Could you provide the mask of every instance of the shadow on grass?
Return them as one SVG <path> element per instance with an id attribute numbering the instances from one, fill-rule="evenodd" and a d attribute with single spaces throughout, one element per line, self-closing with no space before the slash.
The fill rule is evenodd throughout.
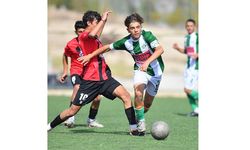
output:
<path id="1" fill-rule="evenodd" d="M 87 124 L 74 124 L 75 127 L 88 127 Z"/>
<path id="2" fill-rule="evenodd" d="M 129 131 L 103 131 L 99 130 L 104 128 L 90 128 L 86 126 L 88 125 L 84 124 L 75 124 L 75 125 L 76 126 L 69 131 L 75 133 L 94 134 L 92 133 L 96 134 L 94 133 L 99 134 L 107 134 L 122 135 L 129 135 Z M 87 128 L 83 128 L 77 129 L 77 127 L 85 127 Z M 147 134 L 151 135 L 150 134 L 149 132 L 146 132 L 146 136 Z"/>
<path id="3" fill-rule="evenodd" d="M 57 133 L 61 133 L 66 134 L 64 133 L 69 134 L 74 133 L 79 134 L 77 133 L 84 134 L 106 134 L 111 135 L 109 134 L 120 135 L 129 135 L 129 131 L 102 131 L 103 128 L 91 128 L 86 125 L 88 124 L 74 124 L 74 127 L 70 128 L 67 129 L 69 129 L 68 131 L 70 132 L 60 131 L 55 132 Z M 150 132 L 146 132 L 145 135 L 146 137 L 146 135 L 150 135 Z M 83 127 L 85 128 L 82 128 Z"/>
<path id="4" fill-rule="evenodd" d="M 129 132 L 121 131 L 96 131 L 96 127 L 95 129 L 93 128 L 89 128 L 85 129 L 73 129 L 69 131 L 75 133 L 80 133 L 80 134 L 84 133 L 85 134 L 90 134 L 88 133 L 93 134 L 93 133 L 96 134 L 94 133 L 99 134 L 107 134 L 122 135 L 129 135 Z"/>
<path id="5" fill-rule="evenodd" d="M 199 118 L 196 116 L 191 116 L 190 113 L 173 113 L 176 115 L 188 118 Z"/>
<path id="6" fill-rule="evenodd" d="M 188 113 L 173 113 L 176 115 L 183 116 L 184 117 L 188 117 Z"/>

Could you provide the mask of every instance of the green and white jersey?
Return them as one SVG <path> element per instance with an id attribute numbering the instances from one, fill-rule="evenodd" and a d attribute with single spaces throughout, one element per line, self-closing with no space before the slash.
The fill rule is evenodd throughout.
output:
<path id="1" fill-rule="evenodd" d="M 198 33 L 194 32 L 191 34 L 189 34 L 185 36 L 185 43 L 184 41 L 185 49 L 185 53 L 189 53 L 190 50 L 195 53 L 198 53 Z M 198 59 L 194 60 L 196 59 L 192 59 L 189 55 L 188 57 L 187 62 L 187 68 L 190 68 L 198 70 Z"/>
<path id="2" fill-rule="evenodd" d="M 110 45 L 110 49 L 119 50 L 125 50 L 131 54 L 135 62 L 134 66 L 134 70 L 138 70 L 141 65 L 154 53 L 156 47 L 159 46 L 159 43 L 155 36 L 149 31 L 142 30 L 142 33 L 139 39 L 137 40 L 133 40 L 131 36 L 132 35 L 129 35 L 115 42 Z M 147 69 L 147 73 L 152 76 L 158 76 L 162 75 L 164 68 L 164 64 L 160 55 L 159 57 L 150 63 L 148 68 Z"/>

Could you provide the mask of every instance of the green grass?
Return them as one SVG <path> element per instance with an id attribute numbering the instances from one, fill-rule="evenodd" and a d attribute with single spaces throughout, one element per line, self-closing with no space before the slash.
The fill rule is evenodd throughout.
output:
<path id="1" fill-rule="evenodd" d="M 145 137 L 133 137 L 128 135 L 128 123 L 124 111 L 122 103 L 118 98 L 113 101 L 108 100 L 103 97 L 101 103 L 97 117 L 98 121 L 104 125 L 104 128 L 86 128 L 86 118 L 87 118 L 90 105 L 85 106 L 80 110 L 76 116 L 76 127 L 69 129 L 62 125 L 58 126 L 48 133 L 48 150 L 82 150 L 84 149 L 109 150 L 113 149 L 118 150 L 132 150 L 134 149 L 139 150 L 143 149 L 152 150 L 157 150 L 161 149 L 168 150 L 198 150 L 198 119 L 196 118 L 186 117 L 185 114 L 191 110 L 186 99 L 182 98 L 172 98 L 168 97 L 164 98 L 156 98 L 152 107 L 146 115 L 147 133 Z M 58 113 L 68 107 L 69 101 L 67 97 L 52 96 L 48 96 L 48 122 L 58 115 Z M 166 140 L 160 141 L 153 139 L 150 134 L 150 128 L 153 122 L 160 120 L 167 122 L 170 127 L 170 133 Z"/>

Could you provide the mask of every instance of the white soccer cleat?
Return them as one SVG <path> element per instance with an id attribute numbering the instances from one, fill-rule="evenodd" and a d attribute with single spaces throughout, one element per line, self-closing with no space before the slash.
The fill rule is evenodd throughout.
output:
<path id="1" fill-rule="evenodd" d="M 72 117 L 68 118 L 65 122 L 64 120 L 64 125 L 68 127 L 69 128 L 73 128 L 75 123 L 75 119 L 73 115 Z"/>
<path id="2" fill-rule="evenodd" d="M 146 125 L 145 121 L 138 121 L 137 126 L 139 132 L 145 132 L 146 130 Z"/>
<path id="3" fill-rule="evenodd" d="M 88 119 L 87 122 L 88 127 L 94 127 L 99 128 L 103 128 L 104 126 L 98 122 L 98 121 L 94 119 L 95 120 L 91 119 Z"/>
<path id="4" fill-rule="evenodd" d="M 51 131 L 52 129 L 50 125 L 50 122 L 47 126 L 47 132 Z"/>

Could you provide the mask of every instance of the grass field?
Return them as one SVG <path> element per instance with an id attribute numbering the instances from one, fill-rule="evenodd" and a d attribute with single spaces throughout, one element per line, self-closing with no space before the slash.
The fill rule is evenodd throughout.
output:
<path id="1" fill-rule="evenodd" d="M 86 118 L 87 118 L 90 105 L 83 107 L 76 116 L 76 127 L 69 129 L 62 125 L 58 126 L 48 133 L 48 150 L 84 150 L 82 149 L 90 150 L 94 149 L 99 150 L 147 150 L 157 150 L 161 149 L 168 150 L 198 150 L 198 119 L 196 118 L 186 117 L 186 113 L 190 111 L 190 107 L 186 99 L 182 98 L 174 98 L 168 97 L 155 99 L 153 106 L 150 111 L 146 114 L 147 132 L 145 137 L 133 137 L 128 135 L 128 123 L 124 111 L 122 103 L 118 98 L 113 101 L 108 100 L 103 97 L 101 103 L 97 117 L 98 121 L 104 125 L 104 128 L 90 128 L 86 127 Z M 69 105 L 68 97 L 48 96 L 48 122 L 50 121 Z M 150 134 L 150 128 L 153 122 L 160 120 L 167 122 L 170 127 L 170 135 L 164 141 L 158 141 L 152 138 Z"/>

